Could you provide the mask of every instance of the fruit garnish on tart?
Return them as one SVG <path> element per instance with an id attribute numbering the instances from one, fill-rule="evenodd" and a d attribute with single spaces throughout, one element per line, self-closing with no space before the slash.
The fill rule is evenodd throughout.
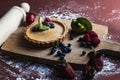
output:
<path id="1" fill-rule="evenodd" d="M 43 25 L 40 19 L 40 18 L 39 16 L 38 23 L 38 29 L 41 31 L 49 30 L 50 29 L 49 26 L 45 25 Z"/>
<path id="2" fill-rule="evenodd" d="M 51 27 L 51 29 L 55 27 L 54 25 L 49 18 L 44 18 L 46 19 L 42 22 L 40 17 L 39 16 L 38 23 L 32 30 L 33 32 L 38 31 L 42 31 L 49 30 Z"/>
<path id="3" fill-rule="evenodd" d="M 40 17 L 36 17 L 36 19 L 32 24 L 28 26 L 25 32 L 25 38 L 29 41 L 35 44 L 38 44 L 40 46 L 45 46 L 43 47 L 48 46 L 46 47 L 51 46 L 52 46 L 59 43 L 60 42 L 62 42 L 65 37 L 68 33 L 68 30 L 65 24 L 62 22 L 55 19 L 53 19 L 45 18 L 45 19 Z"/>

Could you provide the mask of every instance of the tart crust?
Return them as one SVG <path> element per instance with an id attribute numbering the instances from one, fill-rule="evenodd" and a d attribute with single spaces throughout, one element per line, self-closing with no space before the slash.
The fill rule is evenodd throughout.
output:
<path id="1" fill-rule="evenodd" d="M 51 19 L 51 21 L 55 26 L 55 28 L 43 31 L 41 31 L 33 32 L 32 29 L 36 26 L 34 25 L 38 25 L 38 20 L 39 16 L 37 16 L 36 19 L 31 25 L 27 26 L 26 30 L 25 31 L 25 36 L 24 34 L 25 37 L 28 41 L 34 43 L 32 44 L 37 44 L 39 46 L 44 47 L 48 47 L 58 44 L 60 42 L 62 42 L 68 33 L 68 29 L 64 23 L 55 19 Z"/>

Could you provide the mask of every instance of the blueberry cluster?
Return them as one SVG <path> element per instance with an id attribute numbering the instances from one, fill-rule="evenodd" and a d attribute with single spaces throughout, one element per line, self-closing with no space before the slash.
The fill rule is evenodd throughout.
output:
<path id="1" fill-rule="evenodd" d="M 49 26 L 50 28 L 54 28 L 55 27 L 53 23 L 51 22 L 50 18 L 45 18 L 44 23 L 43 21 L 43 25 Z"/>
<path id="2" fill-rule="evenodd" d="M 83 37 L 80 37 L 78 40 L 79 43 L 80 41 L 80 46 L 83 47 L 85 47 L 86 48 L 91 46 L 91 43 L 87 41 L 85 41 Z"/>
<path id="3" fill-rule="evenodd" d="M 64 58 L 66 55 L 66 53 L 70 53 L 72 50 L 70 42 L 68 45 L 67 43 L 67 47 L 64 43 L 60 42 L 58 46 L 53 46 L 51 50 L 50 54 L 54 54 L 56 52 L 57 50 L 57 53 L 58 56 L 60 56 L 60 59 L 63 60 L 64 60 Z M 58 52 L 57 49 L 58 49 L 59 49 Z"/>
<path id="4" fill-rule="evenodd" d="M 69 42 L 69 45 L 68 43 L 66 47 L 63 43 L 59 43 L 59 47 L 60 47 L 62 52 L 64 53 L 68 53 L 71 52 L 72 48 L 71 49 L 71 44 Z"/>
<path id="5" fill-rule="evenodd" d="M 54 54 L 57 50 L 58 46 L 53 46 L 51 50 L 50 54 Z"/>

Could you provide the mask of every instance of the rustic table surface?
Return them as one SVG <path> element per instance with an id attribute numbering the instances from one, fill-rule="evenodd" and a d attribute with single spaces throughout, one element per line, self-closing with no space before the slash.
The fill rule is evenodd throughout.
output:
<path id="1" fill-rule="evenodd" d="M 120 1 L 118 0 L 103 0 L 105 1 L 99 0 L 56 0 L 58 1 L 54 0 L 2 0 L 0 3 L 0 17 L 2 17 L 12 6 L 17 5 L 18 5 L 23 2 L 27 2 L 30 4 L 31 8 L 31 12 L 32 12 L 39 15 L 44 17 L 44 16 L 57 18 L 62 19 L 71 20 L 72 18 L 81 17 L 85 17 L 95 23 L 105 25 L 109 27 L 109 32 L 107 37 L 108 39 L 113 41 L 120 42 L 120 35 L 119 37 L 120 31 L 120 8 Z M 0 80 L 62 80 L 64 79 L 55 76 L 54 72 L 55 72 L 54 68 L 49 67 L 45 65 L 37 63 L 33 63 L 32 61 L 28 61 L 15 59 L 12 59 L 8 56 L 2 56 L 2 53 L 0 53 Z M 104 62 L 104 67 L 102 71 L 96 74 L 93 80 L 119 80 L 120 78 L 120 61 L 118 58 L 110 57 L 105 57 Z M 76 70 L 76 74 L 77 74 L 76 78 L 72 80 L 80 80 L 81 76 L 81 70 Z"/>

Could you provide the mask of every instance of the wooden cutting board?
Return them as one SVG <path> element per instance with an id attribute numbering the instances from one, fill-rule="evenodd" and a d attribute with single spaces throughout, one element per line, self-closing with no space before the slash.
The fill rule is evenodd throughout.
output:
<path id="1" fill-rule="evenodd" d="M 33 59 L 35 60 L 33 61 L 38 61 L 45 64 L 51 65 L 51 64 L 53 65 L 58 63 L 59 62 L 60 62 L 59 58 L 56 54 L 56 53 L 52 55 L 49 54 L 51 50 L 51 48 L 43 48 L 32 46 L 29 44 L 27 42 L 24 37 L 24 32 L 26 27 L 22 26 L 18 28 L 6 41 L 2 46 L 1 49 L 3 52 L 3 54 L 5 54 L 9 55 L 13 57 L 17 57 L 24 58 L 24 56 L 32 60 Z M 72 49 L 71 53 L 68 53 L 65 58 L 67 62 L 68 62 L 74 65 L 78 65 L 85 64 L 87 63 L 89 59 L 86 55 L 84 56 L 79 56 L 81 55 L 83 50 L 87 51 L 88 52 L 91 50 L 80 47 L 78 42 L 77 41 L 80 36 L 79 36 L 77 37 L 73 40 L 66 39 L 64 42 L 66 44 L 71 43 L 72 45 Z M 108 32 L 108 27 L 106 26 L 95 24 L 93 22 L 92 26 L 93 24 L 93 29 L 98 35 L 101 41 L 100 45 L 94 50 L 109 49 L 115 51 L 120 51 L 120 44 L 118 43 L 114 43 L 110 42 L 105 39 Z M 69 20 L 58 20 L 64 22 L 69 29 L 70 29 L 70 27 L 71 21 Z M 112 54 L 113 55 L 116 53 Z M 119 53 L 118 55 L 120 55 Z"/>

